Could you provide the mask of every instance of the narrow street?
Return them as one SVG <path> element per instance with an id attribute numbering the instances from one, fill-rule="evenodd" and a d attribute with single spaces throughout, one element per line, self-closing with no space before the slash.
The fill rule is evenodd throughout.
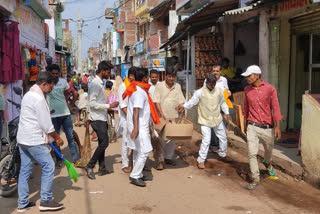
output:
<path id="1" fill-rule="evenodd" d="M 97 176 L 97 180 L 89 180 L 85 175 L 83 170 L 79 169 L 81 176 L 78 183 L 73 183 L 69 178 L 65 167 L 61 170 L 57 170 L 54 182 L 53 191 L 54 199 L 65 204 L 65 209 L 58 212 L 68 214 L 137 213 L 212 213 L 223 214 L 242 213 L 246 214 L 267 213 L 300 214 L 319 213 L 320 207 L 320 191 L 303 182 L 282 173 L 277 173 L 281 180 L 273 181 L 265 177 L 257 190 L 251 192 L 245 189 L 248 169 L 247 158 L 229 149 L 229 155 L 234 159 L 234 163 L 228 164 L 217 161 L 211 152 L 206 165 L 207 169 L 202 171 L 195 167 L 198 145 L 199 134 L 194 132 L 193 142 L 177 142 L 177 166 L 167 168 L 162 171 L 152 170 L 153 181 L 147 181 L 147 188 L 139 188 L 129 183 L 128 175 L 121 171 L 120 142 L 111 144 L 107 150 L 107 164 L 112 173 L 102 177 Z M 30 197 L 39 207 L 40 199 L 39 193 L 40 179 L 40 168 L 36 165 L 30 184 Z M 16 213 L 16 206 L 17 196 L 9 198 L 0 198 L 0 214 Z M 83 140 L 85 128 L 75 128 Z M 39 213 L 38 207 L 34 207 L 26 213 Z M 69 158 L 68 149 L 64 148 L 63 153 Z M 149 166 L 153 164 L 152 159 L 147 162 Z M 92 146 L 96 146 L 96 142 L 92 142 Z"/>

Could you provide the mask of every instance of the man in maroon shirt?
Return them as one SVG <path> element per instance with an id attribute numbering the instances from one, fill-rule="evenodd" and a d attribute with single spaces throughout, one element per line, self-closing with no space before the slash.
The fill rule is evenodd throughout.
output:
<path id="1" fill-rule="evenodd" d="M 247 68 L 246 72 L 241 75 L 245 76 L 249 85 L 244 89 L 245 93 L 244 108 L 244 115 L 246 119 L 247 131 L 248 155 L 250 169 L 252 176 L 252 181 L 246 189 L 253 190 L 259 185 L 260 181 L 259 166 L 258 168 L 257 156 L 259 149 L 259 141 L 262 142 L 265 151 L 263 163 L 270 175 L 274 176 L 276 172 L 271 163 L 272 153 L 275 137 L 278 141 L 281 137 L 280 122 L 283 117 L 281 114 L 277 94 L 276 88 L 272 85 L 263 81 L 261 78 L 261 70 L 257 65 L 252 65 Z"/>

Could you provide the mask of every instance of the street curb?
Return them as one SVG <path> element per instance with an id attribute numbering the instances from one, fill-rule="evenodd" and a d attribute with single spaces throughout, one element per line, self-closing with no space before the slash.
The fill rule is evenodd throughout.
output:
<path id="1" fill-rule="evenodd" d="M 283 154 L 277 154 L 276 150 L 275 148 L 273 153 L 272 160 L 272 164 L 277 168 L 289 175 L 294 177 L 298 179 L 303 179 L 304 170 L 302 166 L 298 163 L 287 158 L 285 158 Z M 227 132 L 228 143 L 230 147 L 231 147 L 238 152 L 246 156 L 248 156 L 247 148 L 247 144 L 244 140 L 237 136 L 231 131 Z M 259 149 L 258 156 L 263 157 L 264 153 L 264 147 L 260 145 Z"/>

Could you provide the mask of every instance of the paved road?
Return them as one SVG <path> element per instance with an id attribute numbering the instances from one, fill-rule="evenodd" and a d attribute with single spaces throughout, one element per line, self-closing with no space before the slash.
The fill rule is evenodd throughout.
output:
<path id="1" fill-rule="evenodd" d="M 247 166 L 246 158 L 229 149 L 229 154 L 235 160 L 233 164 L 225 164 L 214 159 L 214 155 L 210 153 L 210 159 L 207 164 L 208 169 L 201 171 L 194 166 L 196 153 L 199 143 L 195 139 L 193 143 L 187 142 L 179 142 L 177 148 L 178 165 L 174 168 L 169 168 L 162 171 L 152 170 L 153 181 L 147 181 L 147 188 L 140 188 L 129 184 L 128 175 L 121 171 L 120 143 L 111 143 L 107 150 L 107 158 L 108 168 L 114 172 L 102 177 L 97 176 L 96 181 L 88 180 L 86 176 L 81 176 L 78 183 L 74 183 L 68 178 L 66 168 L 56 172 L 53 194 L 56 200 L 65 204 L 65 209 L 58 212 L 69 214 L 98 214 L 113 213 L 117 214 L 148 213 L 159 213 L 178 214 L 182 213 L 221 214 L 241 213 L 245 214 L 268 213 L 300 214 L 305 213 L 319 213 L 320 191 L 309 186 L 302 181 L 298 181 L 284 174 L 279 173 L 280 181 L 275 181 L 265 178 L 260 188 L 253 192 L 246 190 Z M 39 190 L 40 180 L 40 168 L 36 165 L 30 184 L 31 200 L 36 201 L 37 207 L 40 202 Z M 17 196 L 10 198 L 0 198 L 0 214 L 16 213 L 16 204 Z M 84 128 L 77 128 L 78 133 L 83 140 Z M 35 207 L 26 213 L 39 213 L 39 208 Z M 68 149 L 64 148 L 63 152 L 68 157 Z M 148 164 L 154 164 L 150 159 Z M 198 139 L 199 135 L 193 138 Z M 81 175 L 85 174 L 80 170 Z M 89 192 L 99 192 L 94 194 Z"/>

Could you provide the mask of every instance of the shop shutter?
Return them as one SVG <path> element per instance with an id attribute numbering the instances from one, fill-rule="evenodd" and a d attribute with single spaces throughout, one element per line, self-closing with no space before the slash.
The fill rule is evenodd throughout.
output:
<path id="1" fill-rule="evenodd" d="M 297 17 L 290 19 L 291 29 L 292 34 L 309 33 L 311 33 L 320 32 L 320 11 L 315 11 L 317 12 L 312 12 L 302 16 Z"/>

